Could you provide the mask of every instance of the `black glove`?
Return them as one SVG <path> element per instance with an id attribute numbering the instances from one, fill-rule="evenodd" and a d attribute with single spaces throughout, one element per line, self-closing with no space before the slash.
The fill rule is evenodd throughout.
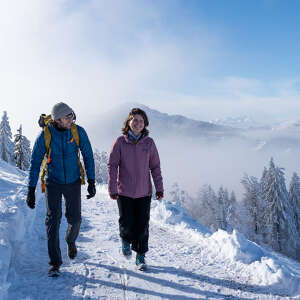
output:
<path id="1" fill-rule="evenodd" d="M 88 189 L 87 187 L 88 194 L 87 197 L 86 195 L 87 199 L 89 199 L 95 196 L 96 194 L 95 180 L 93 179 L 88 179 Z"/>
<path id="2" fill-rule="evenodd" d="M 35 207 L 35 189 L 37 188 L 33 187 L 30 187 L 29 185 L 28 190 L 28 192 L 26 202 L 28 206 L 32 209 L 36 208 Z"/>

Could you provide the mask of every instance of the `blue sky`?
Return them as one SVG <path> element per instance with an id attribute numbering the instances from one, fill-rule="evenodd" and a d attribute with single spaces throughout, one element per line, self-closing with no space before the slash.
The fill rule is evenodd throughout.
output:
<path id="1" fill-rule="evenodd" d="M 285 77 L 299 76 L 299 61 L 298 56 L 300 48 L 300 38 L 299 33 L 300 25 L 299 16 L 300 2 L 295 0 L 289 1 L 238 1 L 194 1 L 196 13 L 193 17 L 197 18 L 196 14 L 203 15 L 204 20 L 219 32 L 224 34 L 224 44 L 228 51 L 228 60 L 224 61 L 219 71 L 225 75 L 233 73 L 243 77 L 252 77 L 270 80 Z"/>
<path id="2" fill-rule="evenodd" d="M 179 34 L 186 35 L 186 40 L 189 44 L 189 39 L 199 28 L 199 34 L 204 29 L 206 34 L 218 38 L 220 43 L 217 48 L 211 50 L 217 52 L 215 59 L 206 71 L 205 76 L 212 78 L 237 77 L 261 80 L 266 82 L 291 79 L 299 77 L 300 63 L 299 55 L 300 49 L 300 37 L 299 33 L 300 25 L 299 13 L 300 7 L 300 1 L 259 1 L 255 0 L 245 1 L 233 0 L 229 1 L 181 1 L 173 15 L 168 12 L 166 16 L 169 21 L 165 23 L 166 27 L 175 35 Z M 192 92 L 196 87 L 193 81 L 189 88 Z M 273 95 L 272 89 L 267 89 L 266 94 Z"/>
<path id="3" fill-rule="evenodd" d="M 295 0 L 251 0 L 206 1 L 202 0 L 162 1 L 121 0 L 107 1 L 93 0 L 85 1 L 47 0 L 43 1 L 29 0 L 23 3 L 13 0 L 2 5 L 0 15 L 1 35 L 0 61 L 2 68 L 0 79 L 3 84 L 0 93 L 2 110 L 6 109 L 12 121 L 23 123 L 24 131 L 32 131 L 32 119 L 36 119 L 41 112 L 49 112 L 55 103 L 62 100 L 70 104 L 83 121 L 98 117 L 102 113 L 123 102 L 136 101 L 167 113 L 177 113 L 203 120 L 209 120 L 231 116 L 248 115 L 256 119 L 271 121 L 298 118 L 300 92 L 299 57 L 300 39 L 299 35 L 300 23 L 299 15 L 300 2 Z"/>

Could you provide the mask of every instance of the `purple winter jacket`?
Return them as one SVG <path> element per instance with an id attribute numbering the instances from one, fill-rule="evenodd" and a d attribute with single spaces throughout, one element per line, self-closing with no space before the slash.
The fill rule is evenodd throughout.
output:
<path id="1" fill-rule="evenodd" d="M 153 139 L 147 136 L 143 137 L 135 144 L 126 136 L 124 135 L 117 138 L 113 145 L 109 156 L 108 167 L 108 189 L 110 195 L 117 194 L 133 198 L 139 198 L 152 195 L 152 188 L 150 176 L 150 170 L 151 172 L 155 187 L 157 192 L 163 192 L 163 183 L 161 173 L 159 155 Z"/>

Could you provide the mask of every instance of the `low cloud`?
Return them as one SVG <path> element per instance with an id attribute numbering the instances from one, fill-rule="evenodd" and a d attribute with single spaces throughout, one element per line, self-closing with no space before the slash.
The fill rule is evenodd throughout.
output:
<path id="1" fill-rule="evenodd" d="M 0 94 L 3 109 L 7 110 L 11 118 L 16 122 L 23 123 L 24 132 L 31 138 L 39 131 L 31 129 L 32 121 L 36 121 L 40 113 L 48 113 L 55 102 L 64 100 L 76 110 L 79 120 L 85 121 L 102 112 L 125 101 L 148 99 L 152 91 L 171 90 L 184 84 L 183 78 L 195 70 L 195 60 L 198 66 L 207 66 L 214 56 L 213 52 L 208 50 L 210 45 L 219 48 L 217 35 L 209 34 L 200 26 L 191 30 L 182 26 L 181 33 L 173 32 L 163 20 L 171 14 L 172 3 L 170 2 L 157 6 L 145 1 L 116 1 L 112 2 L 102 1 L 92 1 L 78 2 L 57 0 L 40 2 L 36 0 L 30 0 L 25 3 L 14 1 L 2 5 L 0 16 L 2 27 L 0 39 L 1 44 L 0 57 L 2 72 L 0 79 L 3 84 Z"/>
<path id="2" fill-rule="evenodd" d="M 1 5 L 0 22 L 1 27 L 0 40 L 1 45 L 0 54 L 1 71 L 0 78 L 2 84 L 0 93 L 1 101 L 0 110 L 7 110 L 15 128 L 22 122 L 24 132 L 32 140 L 39 131 L 37 120 L 41 113 L 49 113 L 53 105 L 58 101 L 66 101 L 77 113 L 78 121 L 86 126 L 101 113 L 128 101 L 136 101 L 170 114 L 181 114 L 198 119 L 209 120 L 235 115 L 250 115 L 253 119 L 270 120 L 281 118 L 295 117 L 300 108 L 299 97 L 299 79 L 288 79 L 268 82 L 254 78 L 240 77 L 234 74 L 227 77 L 214 77 L 224 57 L 222 53 L 230 50 L 224 48 L 226 36 L 220 36 L 220 32 L 200 22 L 175 22 L 182 17 L 178 3 L 173 1 L 165 1 L 158 5 L 145 1 L 70 1 L 62 0 L 44 1 L 30 0 L 25 3 L 13 0 Z"/>

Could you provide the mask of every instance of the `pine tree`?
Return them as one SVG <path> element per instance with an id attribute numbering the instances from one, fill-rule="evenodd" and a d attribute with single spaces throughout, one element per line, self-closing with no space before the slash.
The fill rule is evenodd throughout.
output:
<path id="1" fill-rule="evenodd" d="M 261 189 L 261 193 L 262 197 L 264 197 L 265 194 L 266 196 L 266 190 L 267 186 L 266 184 L 268 180 L 268 170 L 265 166 L 263 172 L 260 182 Z M 262 198 L 262 200 L 264 200 L 266 199 Z"/>
<path id="2" fill-rule="evenodd" d="M 286 189 L 284 173 L 284 169 L 276 167 L 272 158 L 271 158 L 268 172 L 268 176 L 266 176 L 265 187 L 263 197 L 267 203 L 264 215 L 265 223 L 265 233 L 266 241 L 273 249 L 294 257 L 296 256 L 297 238 L 296 226 L 295 226 L 293 210 L 288 201 L 288 194 Z"/>
<path id="3" fill-rule="evenodd" d="M 294 213 L 294 217 L 297 230 L 298 234 L 299 237 L 300 235 L 300 179 L 297 173 L 295 172 L 294 172 L 290 183 L 289 194 L 288 196 L 291 207 L 292 206 Z"/>
<path id="4" fill-rule="evenodd" d="M 5 161 L 11 164 L 15 165 L 14 152 L 14 144 L 12 141 L 12 135 L 6 111 L 4 111 L 0 125 L 0 158 Z"/>
<path id="5" fill-rule="evenodd" d="M 188 198 L 189 198 L 187 194 L 184 190 L 181 190 L 178 183 L 176 181 L 172 186 L 170 193 L 170 194 L 172 198 L 172 202 L 181 204 L 183 206 L 187 208 L 189 204 L 187 202 Z"/>
<path id="6" fill-rule="evenodd" d="M 100 184 L 107 184 L 108 182 L 108 171 L 107 167 L 108 159 L 108 153 L 105 151 L 100 152 L 98 149 L 95 149 L 94 153 L 95 169 L 95 181 Z"/>
<path id="7" fill-rule="evenodd" d="M 24 136 L 22 134 L 22 126 L 21 124 L 18 130 L 17 129 L 18 132 L 15 136 L 15 141 L 14 139 L 15 147 L 15 156 L 16 166 L 22 170 L 28 170 L 30 166 L 31 153 L 30 144 L 29 140 Z"/>
<path id="8" fill-rule="evenodd" d="M 228 226 L 226 215 L 227 215 L 227 210 L 229 199 L 228 195 L 228 191 L 221 186 L 219 189 L 217 198 L 218 208 L 217 218 L 218 222 L 218 227 L 224 230 L 227 230 Z"/>
<path id="9" fill-rule="evenodd" d="M 234 191 L 232 191 L 229 199 L 228 200 L 228 205 L 226 215 L 226 219 L 228 226 L 227 230 L 228 229 L 232 231 L 235 227 L 237 229 L 239 222 L 239 218 L 237 212 L 237 202 L 236 197 Z"/>
<path id="10" fill-rule="evenodd" d="M 207 227 L 212 231 L 216 231 L 218 229 L 219 225 L 217 216 L 218 212 L 218 207 L 216 194 L 210 185 L 204 185 L 199 191 L 196 197 L 193 202 L 194 202 L 190 210 L 191 211 L 191 215 L 201 223 Z"/>
<path id="11" fill-rule="evenodd" d="M 170 194 L 172 198 L 172 202 L 174 202 L 175 203 L 180 201 L 180 190 L 179 186 L 177 182 L 173 183 L 173 184 L 171 188 Z"/>
<path id="12" fill-rule="evenodd" d="M 249 218 L 247 223 L 249 228 L 248 237 L 252 240 L 257 240 L 257 236 L 260 232 L 260 226 L 261 218 L 260 214 L 261 210 L 261 184 L 259 183 L 257 178 L 252 176 L 250 178 L 246 173 L 241 181 L 241 182 L 245 189 L 243 200 L 243 205 L 248 213 Z M 265 178 L 267 169 L 264 173 L 263 178 Z"/>
<path id="13" fill-rule="evenodd" d="M 269 180 L 269 174 L 268 170 L 265 166 L 264 168 L 260 182 L 261 195 L 260 199 L 261 201 L 259 207 L 258 214 L 258 228 L 259 232 L 262 236 L 263 239 L 265 243 L 268 243 L 268 228 L 269 224 L 268 223 L 268 219 L 269 203 L 267 197 L 268 191 L 268 187 L 267 183 Z"/>

